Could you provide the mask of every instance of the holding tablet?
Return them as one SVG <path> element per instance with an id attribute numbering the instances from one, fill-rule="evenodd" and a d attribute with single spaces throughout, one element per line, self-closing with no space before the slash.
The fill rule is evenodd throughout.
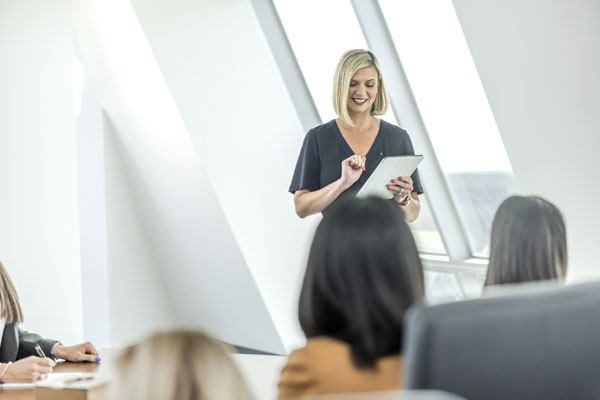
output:
<path id="1" fill-rule="evenodd" d="M 407 156 L 394 156 L 384 157 L 357 194 L 357 197 L 376 196 L 381 197 L 386 199 L 390 199 L 394 197 L 393 193 L 388 188 L 389 182 L 401 176 L 411 176 L 423 159 L 423 155 L 409 155 Z"/>
<path id="2" fill-rule="evenodd" d="M 407 168 L 393 168 L 396 162 L 403 163 L 409 161 L 392 161 L 396 156 L 414 156 L 414 149 L 407 131 L 376 116 L 385 114 L 388 107 L 388 99 L 380 68 L 374 54 L 370 50 L 354 49 L 343 54 L 339 62 L 334 76 L 333 103 L 337 118 L 309 130 L 302 146 L 289 190 L 294 196 L 294 205 L 297 215 L 302 218 L 319 212 L 325 216 L 334 205 L 346 197 L 355 197 L 367 182 L 378 189 L 365 189 L 361 195 L 379 193 L 380 197 L 392 198 L 403 211 L 406 220 L 412 222 L 418 217 L 420 210 L 419 195 L 424 193 L 416 167 L 418 159 L 413 159 Z M 378 178 L 370 179 L 377 167 L 390 168 L 386 173 L 378 170 Z"/>

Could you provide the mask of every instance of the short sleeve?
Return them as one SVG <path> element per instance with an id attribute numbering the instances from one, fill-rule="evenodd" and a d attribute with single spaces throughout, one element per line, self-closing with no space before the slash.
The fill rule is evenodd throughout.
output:
<path id="1" fill-rule="evenodd" d="M 289 356 L 287 361 L 281 372 L 280 379 L 278 383 L 278 399 L 294 398 L 298 396 L 310 394 L 316 390 L 317 378 L 311 368 L 311 360 L 306 353 L 306 348 L 302 348 L 292 352 Z"/>
<path id="2" fill-rule="evenodd" d="M 413 191 L 420 195 L 424 193 L 423 187 L 420 178 L 419 174 L 417 169 L 411 176 L 413 183 Z M 404 143 L 405 148 L 404 150 L 406 155 L 413 155 L 415 154 L 411 139 L 407 133 Z"/>
<path id="3" fill-rule="evenodd" d="M 291 183 L 288 191 L 293 194 L 297 191 L 306 189 L 307 190 L 314 191 L 320 189 L 320 161 L 318 144 L 313 130 L 310 130 L 305 137 L 304 142 L 299 155 Z"/>

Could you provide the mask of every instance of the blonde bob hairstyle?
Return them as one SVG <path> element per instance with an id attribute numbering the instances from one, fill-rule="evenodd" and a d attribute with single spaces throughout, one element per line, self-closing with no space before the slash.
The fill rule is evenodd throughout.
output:
<path id="1" fill-rule="evenodd" d="M 214 399 L 243 400 L 251 399 L 245 383 L 225 347 L 221 344 L 202 332 L 181 330 L 175 331 L 155 333 L 138 344 L 126 348 L 118 357 L 115 363 L 116 378 L 109 389 L 109 398 L 115 400 L 210 400 Z"/>
<path id="2" fill-rule="evenodd" d="M 354 126 L 349 114 L 347 105 L 348 99 L 348 92 L 352 78 L 358 70 L 369 67 L 373 67 L 378 71 L 377 94 L 371 110 L 371 115 L 383 115 L 387 110 L 389 103 L 383 78 L 381 72 L 380 66 L 375 56 L 371 51 L 360 49 L 354 49 L 345 52 L 340 59 L 337 66 L 334 77 L 333 94 L 333 105 L 336 113 L 342 121 L 352 126 Z"/>
<path id="3" fill-rule="evenodd" d="M 0 261 L 0 317 L 5 320 L 5 324 L 19 324 L 23 322 L 23 315 L 17 293 L 11 280 L 6 270 Z"/>

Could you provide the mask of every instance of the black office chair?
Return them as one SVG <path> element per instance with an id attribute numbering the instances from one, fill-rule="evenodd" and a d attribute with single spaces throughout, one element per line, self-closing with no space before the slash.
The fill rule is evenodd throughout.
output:
<path id="1" fill-rule="evenodd" d="M 547 400 L 600 399 L 600 282 L 562 287 L 554 287 L 543 290 L 536 289 L 529 293 L 526 285 L 514 294 L 434 306 L 417 306 L 407 312 L 404 348 L 405 362 L 405 388 L 410 389 L 436 389 L 455 393 L 471 400 L 542 399 Z"/>
<path id="2" fill-rule="evenodd" d="M 465 400 L 464 398 L 447 392 L 428 390 L 401 390 L 399 391 L 380 392 L 358 393 L 350 394 L 328 395 L 310 397 L 311 400 Z M 306 399 L 306 397 L 301 398 Z"/>

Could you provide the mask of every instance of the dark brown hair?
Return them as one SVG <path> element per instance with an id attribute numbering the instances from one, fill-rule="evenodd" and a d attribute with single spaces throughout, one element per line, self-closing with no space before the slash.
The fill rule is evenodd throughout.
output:
<path id="1" fill-rule="evenodd" d="M 0 316 L 5 320 L 6 324 L 18 324 L 23 322 L 23 315 L 17 293 L 11 280 L 6 270 L 0 261 Z"/>
<path id="2" fill-rule="evenodd" d="M 373 366 L 379 357 L 401 353 L 404 314 L 413 303 L 421 301 L 424 295 L 424 283 L 422 267 L 414 240 L 401 209 L 389 201 L 377 198 L 352 198 L 341 201 L 333 207 L 319 224 L 311 246 L 307 268 L 302 287 L 299 303 L 299 318 L 301 326 L 307 338 L 324 335 L 349 343 L 354 364 L 358 366 Z"/>
<path id="3" fill-rule="evenodd" d="M 500 206 L 494 218 L 491 235 L 489 264 L 485 286 L 543 280 L 565 279 L 567 267 L 567 254 L 566 231 L 564 220 L 559 210 L 554 205 L 540 197 L 534 196 L 512 196 L 504 201 Z"/>

